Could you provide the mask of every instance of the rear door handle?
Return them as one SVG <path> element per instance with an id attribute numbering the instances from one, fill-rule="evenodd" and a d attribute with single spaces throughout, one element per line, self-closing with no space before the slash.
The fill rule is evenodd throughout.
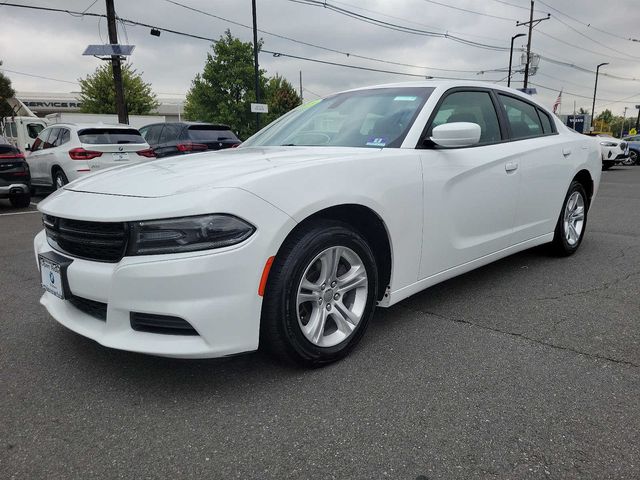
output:
<path id="1" fill-rule="evenodd" d="M 507 162 L 505 165 L 505 171 L 507 172 L 511 172 L 517 170 L 519 165 L 518 164 L 517 162 Z"/>
<path id="2" fill-rule="evenodd" d="M 568 148 L 563 148 L 562 152 L 565 157 L 570 156 L 572 152 L 572 150 Z"/>

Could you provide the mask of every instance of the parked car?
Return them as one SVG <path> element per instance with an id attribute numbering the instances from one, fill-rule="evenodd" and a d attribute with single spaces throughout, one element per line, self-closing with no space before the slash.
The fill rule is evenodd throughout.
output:
<path id="1" fill-rule="evenodd" d="M 633 163 L 640 166 L 640 135 L 636 135 L 634 136 L 629 136 L 622 139 L 627 142 L 629 147 L 629 156 Z"/>
<path id="2" fill-rule="evenodd" d="M 229 126 L 205 123 L 187 122 L 176 122 L 172 123 L 161 123 L 149 125 L 141 128 L 140 132 L 159 157 L 165 157 L 209 150 L 218 150 L 236 147 L 241 143 L 237 136 L 232 132 Z"/>
<path id="3" fill-rule="evenodd" d="M 59 323 L 108 347 L 170 357 L 193 358 L 218 357 L 263 348 L 307 366 L 319 366 L 342 358 L 361 340 L 376 306 L 389 307 L 432 285 L 535 245 L 547 244 L 558 256 L 575 254 L 584 238 L 588 214 L 599 187 L 602 166 L 598 141 L 570 130 L 533 98 L 512 89 L 488 83 L 425 81 L 351 90 L 299 107 L 266 127 L 235 149 L 191 155 L 178 162 L 169 158 L 106 172 L 72 183 L 40 203 L 45 229 L 36 236 L 34 244 L 45 292 L 40 302 Z"/>
<path id="4" fill-rule="evenodd" d="M 33 188 L 45 187 L 58 189 L 70 182 L 86 174 L 110 167 L 146 161 L 155 158 L 155 154 L 137 130 L 125 125 L 89 124 L 56 124 L 42 130 L 31 147 L 27 160 L 31 170 Z"/>
<path id="5" fill-rule="evenodd" d="M 24 208 L 29 206 L 31 201 L 30 190 L 30 174 L 29 167 L 22 152 L 16 147 L 8 142 L 10 141 L 4 137 L 0 136 L 0 198 L 4 199 L 8 198 L 13 207 Z"/>
<path id="6" fill-rule="evenodd" d="M 633 165 L 635 162 L 631 159 L 628 145 L 626 142 L 607 134 L 597 134 L 601 146 L 602 162 L 602 169 L 607 170 L 616 164 L 627 165 Z"/>

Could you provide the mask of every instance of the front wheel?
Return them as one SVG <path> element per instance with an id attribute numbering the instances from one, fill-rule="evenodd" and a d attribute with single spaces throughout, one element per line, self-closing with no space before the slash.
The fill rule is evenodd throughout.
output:
<path id="1" fill-rule="evenodd" d="M 280 357 L 305 366 L 316 367 L 333 362 L 347 355 L 361 339 L 373 314 L 378 287 L 378 278 L 375 258 L 365 238 L 347 225 L 338 221 L 320 220 L 302 227 L 291 235 L 280 250 L 270 272 L 263 305 L 261 325 L 261 345 Z"/>
<path id="2" fill-rule="evenodd" d="M 556 227 L 553 240 L 551 246 L 554 253 L 560 256 L 567 256 L 576 252 L 580 245 L 583 239 L 587 223 L 588 199 L 586 192 L 582 184 L 577 181 L 573 181 L 570 186 L 564 201 L 560 215 Z"/>
<path id="3" fill-rule="evenodd" d="M 638 163 L 639 159 L 638 156 L 639 158 L 638 152 L 634 151 L 635 150 L 630 150 L 629 154 L 629 158 L 632 162 L 631 165 L 640 165 L 640 163 Z"/>

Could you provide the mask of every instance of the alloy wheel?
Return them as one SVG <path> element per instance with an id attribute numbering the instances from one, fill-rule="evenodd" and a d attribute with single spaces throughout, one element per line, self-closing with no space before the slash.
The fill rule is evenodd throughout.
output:
<path id="1" fill-rule="evenodd" d="M 584 227 L 585 211 L 585 204 L 584 199 L 581 193 L 577 191 L 574 191 L 569 198 L 566 204 L 564 214 L 564 232 L 567 243 L 571 246 L 576 245 L 579 241 Z"/>
<path id="2" fill-rule="evenodd" d="M 366 307 L 368 292 L 368 283 L 367 273 L 362 259 L 351 249 L 341 246 L 333 246 L 319 253 L 306 267 L 298 288 L 296 302 L 298 323 L 306 339 L 313 344 L 320 347 L 332 347 L 344 341 L 352 335 L 362 318 Z"/>

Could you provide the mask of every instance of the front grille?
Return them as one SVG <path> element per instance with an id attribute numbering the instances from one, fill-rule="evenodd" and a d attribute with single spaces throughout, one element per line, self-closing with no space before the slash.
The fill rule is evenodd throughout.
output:
<path id="1" fill-rule="evenodd" d="M 67 299 L 74 307 L 84 313 L 102 321 L 106 321 L 107 311 L 107 304 L 76 296 L 72 296 Z"/>
<path id="2" fill-rule="evenodd" d="M 197 331 L 184 319 L 177 317 L 153 314 L 134 312 L 130 312 L 130 323 L 133 330 L 144 332 L 171 335 L 198 335 Z"/>
<path id="3" fill-rule="evenodd" d="M 105 262 L 117 262 L 123 257 L 126 250 L 128 234 L 128 225 L 123 222 L 97 222 L 73 220 L 44 215 L 43 220 L 49 244 L 56 250 L 80 258 Z"/>

